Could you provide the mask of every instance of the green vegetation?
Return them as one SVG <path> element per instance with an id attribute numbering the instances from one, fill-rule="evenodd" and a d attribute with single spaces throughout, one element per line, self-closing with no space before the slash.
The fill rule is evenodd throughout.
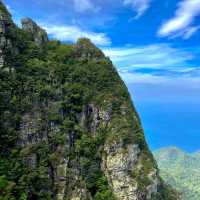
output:
<path id="1" fill-rule="evenodd" d="M 162 184 L 161 184 L 160 188 L 158 188 L 160 192 L 153 196 L 151 200 L 172 200 L 176 199 L 177 200 L 181 199 L 181 197 L 179 193 L 170 186 L 166 184 L 161 180 Z"/>
<path id="2" fill-rule="evenodd" d="M 151 159 L 152 159 L 151 155 L 146 152 L 147 153 L 143 153 L 140 158 L 140 165 L 139 163 L 140 168 L 134 168 L 132 172 L 131 171 L 131 176 L 132 176 L 134 180 L 136 180 L 138 184 L 139 190 L 144 191 L 148 186 L 152 184 L 152 181 L 148 176 L 151 172 L 155 170 L 156 167 L 154 162 L 151 162 L 150 158 Z"/>
<path id="3" fill-rule="evenodd" d="M 3 50 L 5 64 L 0 69 L 0 200 L 48 200 L 57 199 L 57 194 L 70 200 L 74 189 L 86 190 L 94 200 L 116 200 L 101 167 L 104 144 L 108 144 L 115 141 L 122 143 L 125 148 L 127 144 L 135 144 L 139 146 L 141 155 L 139 160 L 141 167 L 137 174 L 132 174 L 140 186 L 138 192 L 144 192 L 151 181 L 147 176 L 153 168 L 156 168 L 154 160 L 148 149 L 138 116 L 132 104 L 127 89 L 110 61 L 90 40 L 83 38 L 78 40 L 77 44 L 62 44 L 58 41 L 52 41 L 46 42 L 39 46 L 35 44 L 33 34 L 17 28 L 9 18 L 6 22 L 6 33 L 1 37 L 13 45 L 7 45 Z M 0 1 L 0 11 L 8 14 L 5 8 Z M 170 200 L 167 196 L 162 196 L 162 200 Z M 99 116 L 95 116 L 95 109 L 99 111 Z M 161 196 L 166 192 L 163 186 Z M 89 199 L 87 196 L 84 200 Z"/>
<path id="4" fill-rule="evenodd" d="M 163 179 L 166 183 L 170 185 L 179 192 L 180 192 L 183 199 L 184 200 L 199 200 L 200 196 L 200 158 L 199 153 L 189 154 L 177 148 L 173 147 L 171 148 L 167 148 L 159 150 L 155 152 L 154 153 L 156 159 L 160 170 L 160 173 Z"/>
<path id="5" fill-rule="evenodd" d="M 117 86 L 114 94 L 108 98 L 123 101 L 127 96 L 121 95 L 120 89 L 127 91 L 118 76 L 110 60 L 104 57 L 103 53 L 98 49 L 87 39 L 80 39 L 76 45 L 64 45 L 57 41 L 51 41 L 40 47 L 36 46 L 30 34 L 18 29 L 14 26 L 10 26 L 7 36 L 13 42 L 14 48 L 18 49 L 16 54 L 9 49 L 5 53 L 6 65 L 0 69 L 0 177 L 0 200 L 9 200 L 42 199 L 46 200 L 54 198 L 54 191 L 58 189 L 53 182 L 53 175 L 57 169 L 59 176 L 64 176 L 65 172 L 62 168 L 55 169 L 63 158 L 69 158 L 71 163 L 77 162 L 75 166 L 71 166 L 79 171 L 82 178 L 94 199 L 99 200 L 107 199 L 112 200 L 114 199 L 112 192 L 105 177 L 104 176 L 100 166 L 101 158 L 101 148 L 104 143 L 107 133 L 105 135 L 93 137 L 87 128 L 80 127 L 78 120 L 77 115 L 81 113 L 85 105 L 92 103 L 103 106 L 102 97 L 113 93 L 113 85 Z M 22 127 L 24 122 L 25 124 L 31 124 L 31 138 L 21 138 L 25 136 L 21 131 L 27 127 Z M 73 172 L 69 172 L 69 176 L 73 176 Z M 116 102 L 119 106 L 121 102 Z M 25 143 L 25 148 L 21 143 Z M 4 70 L 8 68 L 13 70 Z M 48 176 L 52 173 L 52 177 Z"/>
<path id="6" fill-rule="evenodd" d="M 0 128 L 0 160 L 1 164 L 0 171 L 0 191 L 1 189 L 0 199 L 4 200 L 17 199 L 26 199 L 26 197 L 33 199 L 51 199 L 53 194 L 52 181 L 48 177 L 48 167 L 59 161 L 63 155 L 57 152 L 60 147 L 73 137 L 77 138 L 76 143 L 69 141 L 70 145 L 74 145 L 74 150 L 66 150 L 65 154 L 72 160 L 80 158 L 79 168 L 89 190 L 96 200 L 106 199 L 115 199 L 100 168 L 100 161 L 101 157 L 99 151 L 100 145 L 104 144 L 104 138 L 93 138 L 89 132 L 83 133 L 81 129 L 78 125 L 77 114 L 81 112 L 83 107 L 91 102 L 99 102 L 103 91 L 110 93 L 111 89 L 111 84 L 122 84 L 109 60 L 105 58 L 101 58 L 101 60 L 89 62 L 83 58 L 78 59 L 76 46 L 68 45 L 63 45 L 56 41 L 52 41 L 40 48 L 36 47 L 32 41 L 24 41 L 24 46 L 20 51 L 22 52 L 11 66 L 14 70 L 11 75 L 8 71 L 1 70 L 0 74 L 1 78 L 0 87 L 1 91 L 0 96 Z M 36 131 L 45 131 L 47 124 L 53 124 L 59 131 L 55 132 L 48 131 L 48 136 L 47 140 L 40 141 L 37 145 L 31 146 L 25 149 L 17 145 L 19 131 L 23 115 L 29 112 L 33 110 L 41 117 L 37 119 L 37 124 Z M 24 162 L 24 155 L 27 159 L 34 154 L 37 156 L 37 166 L 31 166 Z M 88 47 L 89 40 L 79 40 L 81 46 L 85 41 Z"/>

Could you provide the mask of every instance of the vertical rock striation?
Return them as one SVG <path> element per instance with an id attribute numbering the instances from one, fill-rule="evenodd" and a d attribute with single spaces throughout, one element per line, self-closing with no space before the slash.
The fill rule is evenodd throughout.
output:
<path id="1" fill-rule="evenodd" d="M 11 20 L 11 16 L 6 9 L 6 8 L 0 0 L 0 67 L 1 69 L 4 65 L 5 61 L 5 56 L 6 50 L 12 47 L 11 41 L 9 37 L 9 29 L 12 25 L 13 24 Z"/>

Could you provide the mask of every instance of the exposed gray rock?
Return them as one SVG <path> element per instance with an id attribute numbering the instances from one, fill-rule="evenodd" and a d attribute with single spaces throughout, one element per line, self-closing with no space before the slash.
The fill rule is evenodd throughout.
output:
<path id="1" fill-rule="evenodd" d="M 111 110 L 111 106 L 107 111 L 105 111 L 97 106 L 93 104 L 88 104 L 90 105 L 85 106 L 82 113 L 81 114 L 79 118 L 80 118 L 80 122 L 81 126 L 85 128 L 94 135 L 96 134 L 98 128 L 106 128 L 108 125 L 110 121 Z"/>
<path id="2" fill-rule="evenodd" d="M 122 142 L 120 143 L 113 142 L 112 144 L 106 144 L 104 148 L 105 153 L 102 160 L 102 169 L 104 172 L 114 193 L 118 199 L 123 200 L 138 200 L 151 199 L 153 195 L 157 194 L 158 190 L 159 181 L 158 176 L 157 169 L 153 169 L 149 174 L 148 177 L 151 182 L 144 190 L 144 192 L 138 190 L 138 180 L 133 178 L 131 175 L 132 172 L 137 170 L 142 167 L 140 161 L 139 163 L 140 157 L 140 150 L 138 145 L 129 144 L 125 147 Z"/>
<path id="3" fill-rule="evenodd" d="M 4 52 L 6 48 L 11 48 L 12 46 L 10 39 L 7 36 L 8 30 L 12 23 L 10 20 L 11 18 L 11 16 L 7 11 L 5 7 L 2 3 L 1 1 L 0 4 L 1 7 L 0 12 L 0 68 L 4 66 L 5 58 Z"/>
<path id="4" fill-rule="evenodd" d="M 68 160 L 67 160 L 62 157 L 62 158 L 59 165 L 56 166 L 56 173 L 54 179 L 55 177 L 55 183 L 57 186 L 57 192 L 58 190 L 56 197 L 57 200 L 64 200 L 65 194 L 66 185 L 67 181 L 67 174 Z"/>
<path id="5" fill-rule="evenodd" d="M 37 112 L 31 112 L 33 113 L 28 113 L 23 116 L 20 128 L 20 135 L 18 140 L 18 144 L 21 146 L 25 146 L 30 145 L 37 144 L 42 141 L 47 140 L 47 131 L 42 127 L 41 118 L 42 117 L 41 113 Z"/>
<path id="6" fill-rule="evenodd" d="M 105 59 L 105 57 L 102 51 L 99 50 L 89 39 L 85 38 L 80 38 L 77 42 L 75 46 L 76 55 L 78 59 L 83 60 L 98 60 Z"/>
<path id="7" fill-rule="evenodd" d="M 91 200 L 92 199 L 90 195 L 86 189 L 87 188 L 82 188 L 76 187 L 73 192 L 71 197 L 70 200 Z"/>
<path id="8" fill-rule="evenodd" d="M 44 43 L 48 42 L 48 36 L 45 30 L 38 26 L 32 19 L 29 18 L 25 18 L 21 20 L 22 26 L 22 28 L 23 30 L 28 32 L 31 33 L 36 44 L 37 45 L 39 46 L 44 44 Z"/>
<path id="9" fill-rule="evenodd" d="M 138 160 L 138 155 L 140 151 L 137 145 L 130 145 L 125 149 L 122 144 L 123 143 L 118 143 L 118 144 L 114 142 L 113 144 L 107 144 L 104 149 L 105 153 L 102 163 L 102 169 L 104 172 L 114 193 L 118 199 L 123 200 L 136 200 L 138 199 L 137 190 L 137 182 L 132 179 L 129 174 L 129 170 L 135 168 Z"/>
<path id="10" fill-rule="evenodd" d="M 151 185 L 147 186 L 147 199 L 151 199 L 152 197 L 152 195 L 157 194 L 158 190 L 158 186 L 160 183 L 159 179 L 158 178 L 158 171 L 159 170 L 155 169 L 148 175 L 149 180 L 151 180 Z"/>
<path id="11" fill-rule="evenodd" d="M 37 164 L 37 155 L 35 153 L 31 153 L 33 154 L 27 156 L 27 157 L 24 158 L 24 163 L 29 166 L 33 168 L 36 168 Z"/>

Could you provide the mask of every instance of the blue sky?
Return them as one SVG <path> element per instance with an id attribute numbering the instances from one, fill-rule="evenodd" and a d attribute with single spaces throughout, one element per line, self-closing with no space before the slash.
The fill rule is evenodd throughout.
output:
<path id="1" fill-rule="evenodd" d="M 59 39 L 64 42 L 74 42 L 80 37 L 88 37 L 103 50 L 106 55 L 110 57 L 118 70 L 121 76 L 126 83 L 142 119 L 143 124 L 148 142 L 152 149 L 156 149 L 164 146 L 170 146 L 175 145 L 189 151 L 195 151 L 200 149 L 200 125 L 199 121 L 200 109 L 200 39 L 200 0 L 103 0 L 42 0 L 38 1 L 32 0 L 4 0 L 8 8 L 11 12 L 16 23 L 20 25 L 20 19 L 27 16 L 33 19 L 46 29 L 50 37 Z"/>

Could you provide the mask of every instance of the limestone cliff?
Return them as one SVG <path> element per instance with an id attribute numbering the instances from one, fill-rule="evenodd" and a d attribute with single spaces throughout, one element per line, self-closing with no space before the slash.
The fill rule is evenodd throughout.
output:
<path id="1" fill-rule="evenodd" d="M 6 8 L 0 0 L 0 68 L 3 67 L 3 66 L 5 62 L 5 56 L 7 49 L 11 48 L 12 46 L 11 41 L 9 37 L 10 28 L 13 24 L 11 18 L 11 16 L 6 9 Z"/>
<path id="2" fill-rule="evenodd" d="M 157 165 L 146 144 L 141 124 L 126 87 L 119 76 L 111 61 L 89 40 L 84 38 L 79 40 L 76 44 L 63 44 L 58 41 L 48 41 L 46 32 L 30 19 L 22 20 L 22 30 L 13 25 L 13 31 L 5 37 L 6 27 L 10 25 L 2 17 L 0 22 L 2 26 L 1 37 L 6 38 L 6 42 L 2 41 L 1 50 L 2 50 L 0 76 L 0 159 L 0 199 L 55 200 L 148 200 L 152 199 L 161 200 L 177 199 L 176 194 L 164 185 L 158 174 Z M 4 6 L 1 10 L 3 15 L 8 13 Z M 8 55 L 4 50 L 8 46 L 11 51 Z M 1 70 L 12 66 L 12 70 Z"/>
<path id="3" fill-rule="evenodd" d="M 32 36 L 36 44 L 39 46 L 47 42 L 48 42 L 48 37 L 46 31 L 39 27 L 32 19 L 28 18 L 24 18 L 24 20 L 23 18 L 21 22 L 22 24 L 22 28 L 25 32 L 26 31 L 33 35 Z"/>

